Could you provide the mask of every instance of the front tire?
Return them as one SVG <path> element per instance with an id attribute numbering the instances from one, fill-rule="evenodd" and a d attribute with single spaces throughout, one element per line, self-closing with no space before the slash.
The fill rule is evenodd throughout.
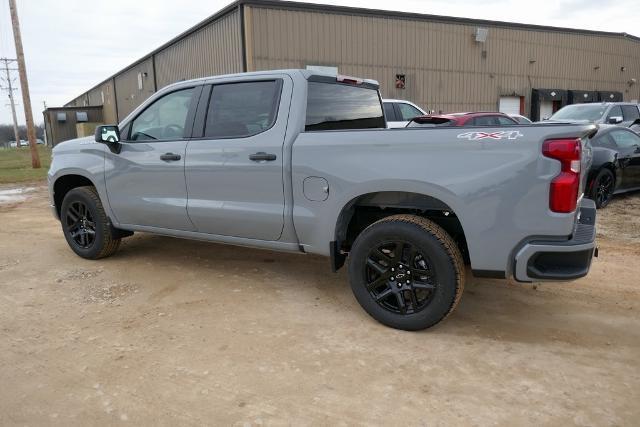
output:
<path id="1" fill-rule="evenodd" d="M 465 279 L 463 258 L 454 241 L 440 226 L 422 217 L 411 215 L 394 215 L 378 221 L 364 230 L 354 242 L 349 258 L 349 274 L 352 291 L 360 304 L 374 319 L 393 328 L 412 331 L 428 328 L 442 321 L 454 310 L 462 295 Z"/>
<path id="2" fill-rule="evenodd" d="M 593 181 L 589 197 L 594 201 L 598 209 L 606 207 L 609 203 L 613 194 L 615 183 L 615 175 L 608 169 L 602 169 L 597 175 Z"/>
<path id="3" fill-rule="evenodd" d="M 85 186 L 72 189 L 65 195 L 61 207 L 61 222 L 64 235 L 71 249 L 78 255 L 87 259 L 99 259 L 112 255 L 119 248 L 120 240 L 114 236 L 108 218 L 95 188 L 93 187 Z"/>

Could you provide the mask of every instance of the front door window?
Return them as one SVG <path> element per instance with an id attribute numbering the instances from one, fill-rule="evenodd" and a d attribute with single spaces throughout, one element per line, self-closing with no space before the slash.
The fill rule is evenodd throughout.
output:
<path id="1" fill-rule="evenodd" d="M 190 88 L 170 93 L 159 99 L 152 104 L 137 117 L 133 121 L 131 128 L 131 136 L 130 140 L 134 141 L 165 140 L 177 140 L 185 138 L 186 121 L 190 106 L 194 88 Z"/>

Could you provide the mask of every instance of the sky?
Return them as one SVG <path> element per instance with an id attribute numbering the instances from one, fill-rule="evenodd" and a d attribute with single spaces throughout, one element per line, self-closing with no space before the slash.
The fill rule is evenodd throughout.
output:
<path id="1" fill-rule="evenodd" d="M 231 0 L 53 0 L 17 0 L 35 123 L 41 123 L 44 105 L 59 107 L 192 26 L 229 4 Z M 640 36 L 638 21 L 637 0 L 618 0 L 614 2 L 603 0 L 540 0 L 536 1 L 492 0 L 366 0 L 320 0 L 310 1 L 299 1 L 462 17 L 627 33 Z M 0 57 L 16 58 L 7 0 L 0 0 Z M 11 123 L 11 115 L 6 91 L 0 91 L 0 124 Z M 21 94 L 16 92 L 18 120 L 21 125 L 25 122 Z M 16 79 L 15 86 L 20 87 Z"/>

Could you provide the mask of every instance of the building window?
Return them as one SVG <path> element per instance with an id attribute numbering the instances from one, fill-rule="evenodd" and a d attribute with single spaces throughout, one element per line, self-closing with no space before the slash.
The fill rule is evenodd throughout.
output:
<path id="1" fill-rule="evenodd" d="M 87 112 L 76 112 L 76 121 L 79 122 L 88 122 L 88 116 Z"/>
<path id="2" fill-rule="evenodd" d="M 57 121 L 61 123 L 67 122 L 66 121 L 66 112 L 58 112 L 57 115 Z"/>

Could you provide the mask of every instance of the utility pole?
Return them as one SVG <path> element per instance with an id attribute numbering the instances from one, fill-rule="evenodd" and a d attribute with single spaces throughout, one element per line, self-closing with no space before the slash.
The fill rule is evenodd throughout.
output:
<path id="1" fill-rule="evenodd" d="M 9 5 L 13 30 L 15 47 L 18 65 L 24 108 L 28 139 L 31 153 L 32 168 L 36 169 L 41 167 L 40 161 L 37 149 L 36 135 L 35 130 L 31 105 L 29 87 L 27 77 L 26 68 L 20 30 L 16 4 L 16 0 L 9 0 Z"/>
<path id="2" fill-rule="evenodd" d="M 45 118 L 44 123 L 44 138 L 45 146 L 49 146 L 49 143 L 47 135 L 47 131 L 48 127 L 47 125 L 47 121 Z M 45 114 L 46 115 L 47 106 L 46 101 L 43 100 L 43 103 Z"/>
<path id="3" fill-rule="evenodd" d="M 18 126 L 13 93 L 16 89 L 12 85 L 13 81 L 9 72 L 16 69 L 14 68 L 9 68 L 9 64 L 16 61 L 14 60 L 16 59 L 0 58 L 0 62 L 3 62 L 6 75 L 5 79 L 6 81 L 6 88 L 2 88 L 8 91 L 13 121 L 14 133 L 16 144 L 16 148 L 20 148 L 20 139 Z"/>

